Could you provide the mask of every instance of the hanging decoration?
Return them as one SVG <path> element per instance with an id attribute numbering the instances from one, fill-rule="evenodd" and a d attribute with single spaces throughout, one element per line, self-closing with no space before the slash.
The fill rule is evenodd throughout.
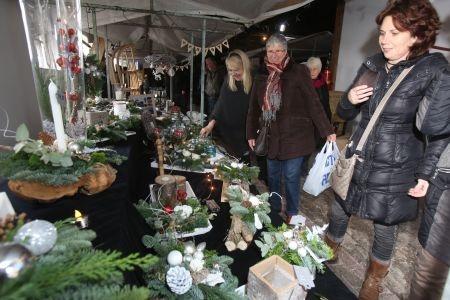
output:
<path id="1" fill-rule="evenodd" d="M 205 55 L 207 55 L 209 51 L 213 55 L 215 55 L 216 48 L 221 54 L 222 52 L 222 46 L 228 48 L 229 48 L 229 43 L 227 39 L 222 42 L 216 45 L 209 47 L 205 48 Z M 184 39 L 181 39 L 181 42 L 180 47 L 182 48 L 187 47 L 188 52 L 194 51 L 194 55 L 198 55 L 201 51 L 201 47 L 190 43 Z"/>
<path id="2" fill-rule="evenodd" d="M 52 122 L 71 138 L 76 139 L 84 139 L 86 135 L 85 111 L 84 96 L 85 92 L 83 55 L 80 53 L 82 45 L 82 28 L 80 15 L 81 11 L 81 0 L 57 0 L 53 1 L 39 0 L 21 1 L 22 18 L 27 25 L 25 27 L 33 74 L 41 116 L 43 123 Z M 52 103 L 49 88 L 50 81 L 54 82 L 54 95 Z M 57 103 L 62 108 L 54 110 Z M 62 119 L 62 124 L 58 121 Z"/>
<path id="3" fill-rule="evenodd" d="M 182 71 L 190 66 L 189 61 L 181 65 L 176 65 L 176 59 L 172 55 L 166 54 L 152 54 L 154 55 L 149 55 L 144 58 L 145 63 L 153 70 L 153 74 L 156 80 L 161 80 L 161 75 L 166 74 L 172 77 L 175 75 L 175 71 L 181 70 Z"/>

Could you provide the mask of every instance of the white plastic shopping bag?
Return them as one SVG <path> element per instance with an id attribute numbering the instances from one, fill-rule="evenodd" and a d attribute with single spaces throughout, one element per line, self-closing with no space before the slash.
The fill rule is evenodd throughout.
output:
<path id="1" fill-rule="evenodd" d="M 303 189 L 306 192 L 314 196 L 318 195 L 327 188 L 330 187 L 330 175 L 339 156 L 339 150 L 336 142 L 326 142 L 321 150 L 315 158 L 314 164 L 309 173 L 304 184 Z"/>

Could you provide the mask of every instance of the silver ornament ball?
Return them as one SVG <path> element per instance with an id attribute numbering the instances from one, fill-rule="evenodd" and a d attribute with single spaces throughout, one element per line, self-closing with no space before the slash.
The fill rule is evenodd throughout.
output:
<path id="1" fill-rule="evenodd" d="M 57 230 L 55 226 L 51 223 L 47 221 L 43 220 L 35 220 L 26 224 L 20 228 L 14 237 L 14 241 L 22 244 L 35 255 L 40 255 L 45 253 L 51 250 L 56 243 L 57 235 Z"/>
<path id="2" fill-rule="evenodd" d="M 29 261 L 32 256 L 31 252 L 27 248 L 22 245 L 18 243 L 5 243 L 0 245 L 0 280 L 6 278 L 16 278 L 21 272 L 29 263 Z"/>
<path id="3" fill-rule="evenodd" d="M 76 142 L 73 141 L 68 143 L 68 149 L 72 152 L 77 153 L 81 153 L 83 149 L 83 146 Z"/>

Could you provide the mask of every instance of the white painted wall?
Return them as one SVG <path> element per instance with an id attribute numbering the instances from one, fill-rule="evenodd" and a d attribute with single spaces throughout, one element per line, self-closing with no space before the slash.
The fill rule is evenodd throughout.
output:
<path id="1" fill-rule="evenodd" d="M 1 130 L 6 128 L 7 124 L 7 120 L 5 110 L 9 113 L 9 129 L 15 131 L 18 126 L 22 123 L 26 124 L 32 136 L 37 138 L 37 132 L 41 130 L 41 126 L 40 115 L 36 95 L 24 29 L 19 6 L 18 0 L 0 0 L 0 38 L 1 42 L 0 51 L 1 62 L 0 77 L 0 144 L 5 145 L 15 145 L 15 138 L 5 138 L 4 134 Z"/>
<path id="2" fill-rule="evenodd" d="M 387 1 L 385 0 L 346 0 L 343 24 L 341 37 L 336 79 L 335 90 L 345 91 L 351 83 L 355 75 L 357 70 L 365 58 L 379 51 L 377 27 L 375 20 L 376 15 L 383 9 Z M 435 44 L 440 46 L 450 48 L 450 0 L 431 0 L 439 14 L 441 22 L 443 23 L 442 29 Z M 443 52 L 446 57 L 450 60 L 450 52 Z"/>

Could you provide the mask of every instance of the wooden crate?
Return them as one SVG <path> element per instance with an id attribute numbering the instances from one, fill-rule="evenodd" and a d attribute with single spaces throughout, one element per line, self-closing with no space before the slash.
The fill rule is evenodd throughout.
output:
<path id="1" fill-rule="evenodd" d="M 279 256 L 274 255 L 251 267 L 248 276 L 247 295 L 250 299 L 279 300 L 300 300 L 306 298 L 306 292 L 298 283 L 292 265 L 287 262 Z"/>

